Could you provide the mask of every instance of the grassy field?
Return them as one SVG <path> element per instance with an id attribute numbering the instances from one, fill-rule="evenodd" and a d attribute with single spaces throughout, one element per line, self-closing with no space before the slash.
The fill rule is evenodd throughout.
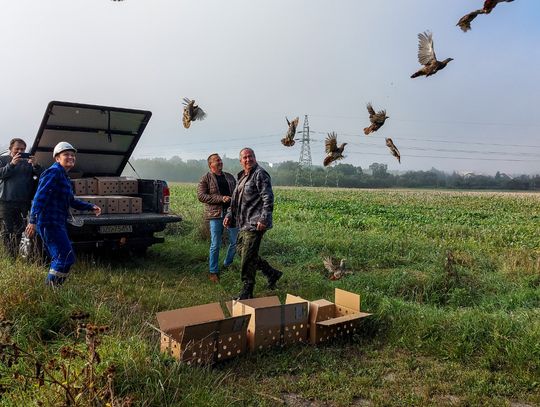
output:
<path id="1" fill-rule="evenodd" d="M 228 299 L 240 290 L 238 262 L 223 274 L 220 286 L 207 281 L 207 235 L 201 218 L 203 206 L 195 198 L 195 185 L 172 186 L 172 209 L 183 216 L 185 221 L 166 230 L 166 243 L 150 249 L 146 258 L 132 257 L 109 260 L 79 260 L 65 286 L 56 293 L 42 286 L 46 268 L 2 259 L 0 319 L 12 321 L 11 339 L 28 354 L 10 363 L 7 357 L 0 358 L 0 406 L 64 405 L 66 386 L 106 389 L 115 394 L 116 405 L 172 406 L 192 405 L 395 406 L 540 406 L 540 194 L 510 193 L 276 188 L 275 227 L 264 237 L 262 253 L 273 265 L 285 272 L 276 293 L 283 299 L 288 292 L 309 299 L 332 298 L 336 286 L 362 295 L 362 309 L 375 315 L 364 323 L 361 335 L 323 347 L 298 346 L 252 354 L 207 369 L 182 366 L 159 354 L 159 337 L 145 322 L 155 324 L 155 312 Z M 85 381 L 84 360 L 70 355 L 80 351 L 89 362 L 87 345 L 74 334 L 75 322 L 69 318 L 74 311 L 88 311 L 92 323 L 109 326 L 108 332 L 100 334 L 94 384 Z M 353 274 L 334 282 L 325 277 L 320 257 L 328 255 L 346 259 Z M 45 365 L 51 358 L 56 360 L 50 368 L 60 384 L 46 382 L 40 387 L 33 378 L 36 360 Z M 64 382 L 58 363 L 77 373 Z M 261 278 L 256 286 L 256 296 L 269 295 Z M 453 264 L 447 265 L 448 253 L 453 254 Z M 85 405 L 82 398 L 71 405 Z"/>

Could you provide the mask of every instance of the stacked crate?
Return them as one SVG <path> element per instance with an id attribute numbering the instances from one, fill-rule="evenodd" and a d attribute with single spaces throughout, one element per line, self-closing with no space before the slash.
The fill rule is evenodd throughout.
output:
<path id="1" fill-rule="evenodd" d="M 102 209 L 102 214 L 137 214 L 142 213 L 142 198 L 128 195 L 136 195 L 138 192 L 138 181 L 121 177 L 96 177 L 94 178 L 80 178 L 71 180 L 74 193 L 77 199 L 92 203 L 98 206 Z M 90 212 L 71 209 L 73 214 L 85 214 Z"/>

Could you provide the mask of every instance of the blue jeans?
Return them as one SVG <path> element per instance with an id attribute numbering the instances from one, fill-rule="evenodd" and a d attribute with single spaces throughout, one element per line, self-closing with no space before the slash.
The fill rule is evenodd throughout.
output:
<path id="1" fill-rule="evenodd" d="M 63 283 L 68 275 L 71 267 L 75 262 L 75 257 L 71 243 L 69 239 L 65 225 L 49 224 L 38 224 L 37 229 L 38 233 L 42 239 L 47 250 L 51 258 L 51 265 L 46 279 L 46 283 L 52 285 L 58 285 Z"/>
<path id="2" fill-rule="evenodd" d="M 211 236 L 211 240 L 209 256 L 209 269 L 210 273 L 219 273 L 219 253 L 221 245 L 223 232 L 224 228 L 223 223 L 223 218 L 218 218 L 216 219 L 210 219 L 209 222 Z M 236 250 L 236 244 L 238 232 L 238 228 L 228 228 L 229 244 L 226 258 L 223 265 L 227 266 L 230 265 L 233 261 Z"/>

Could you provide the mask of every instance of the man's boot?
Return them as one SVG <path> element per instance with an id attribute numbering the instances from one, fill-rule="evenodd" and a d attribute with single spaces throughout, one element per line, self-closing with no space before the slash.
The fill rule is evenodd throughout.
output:
<path id="1" fill-rule="evenodd" d="M 258 266 L 263 274 L 268 280 L 267 288 L 271 290 L 275 290 L 277 281 L 282 277 L 283 273 L 280 271 L 270 266 L 270 265 L 265 259 L 260 259 Z"/>
<path id="2" fill-rule="evenodd" d="M 276 269 L 272 268 L 271 267 L 272 272 L 270 276 L 268 277 L 268 281 L 267 288 L 271 290 L 277 289 L 276 288 L 276 284 L 278 280 L 282 277 L 283 274 L 284 273 Z"/>
<path id="3" fill-rule="evenodd" d="M 243 288 L 242 289 L 240 293 L 233 299 L 237 300 L 241 300 L 254 298 L 253 297 L 254 283 L 248 282 L 244 282 Z"/>

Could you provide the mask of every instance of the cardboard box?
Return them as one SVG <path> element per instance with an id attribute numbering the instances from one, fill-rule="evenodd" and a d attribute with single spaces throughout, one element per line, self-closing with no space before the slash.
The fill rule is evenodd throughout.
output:
<path id="1" fill-rule="evenodd" d="M 97 195 L 98 193 L 98 188 L 97 179 L 93 178 L 86 178 L 86 194 L 89 195 Z"/>
<path id="2" fill-rule="evenodd" d="M 308 302 L 304 300 L 289 304 L 281 304 L 277 296 L 257 298 L 229 302 L 227 305 L 232 316 L 251 315 L 247 331 L 248 348 L 252 351 L 265 349 L 277 346 L 283 346 L 298 343 L 303 343 L 307 342 L 308 327 Z"/>
<path id="3" fill-rule="evenodd" d="M 97 186 L 97 180 L 93 178 L 79 178 L 73 179 L 71 181 L 74 193 L 74 195 L 86 196 L 87 195 L 97 195 L 98 191 Z"/>
<path id="4" fill-rule="evenodd" d="M 130 197 L 130 213 L 134 214 L 138 214 L 142 213 L 142 198 L 138 197 Z"/>
<path id="5" fill-rule="evenodd" d="M 157 313 L 157 318 L 161 335 L 161 351 L 172 356 L 177 360 L 189 364 L 210 364 L 238 356 L 246 352 L 247 327 L 250 319 L 250 315 L 245 315 L 225 318 L 219 302 Z"/>
<path id="6" fill-rule="evenodd" d="M 107 196 L 108 204 L 108 213 L 129 214 L 136 214 L 142 212 L 142 198 L 125 196 Z"/>
<path id="7" fill-rule="evenodd" d="M 138 193 L 138 180 L 128 179 L 124 177 L 96 177 L 95 179 L 97 183 L 97 194 L 100 195 L 133 195 Z"/>
<path id="8" fill-rule="evenodd" d="M 336 288 L 335 291 L 335 301 L 333 303 L 324 299 L 309 302 L 309 339 L 312 344 L 318 344 L 326 342 L 338 337 L 342 337 L 352 335 L 358 331 L 362 319 L 371 315 L 360 311 L 360 295 Z M 302 303 L 305 301 L 303 298 L 288 294 L 285 302 L 289 304 Z"/>
<path id="9" fill-rule="evenodd" d="M 138 193 L 138 180 L 122 179 L 119 182 L 119 193 L 123 195 L 133 195 Z"/>
<path id="10" fill-rule="evenodd" d="M 98 206 L 102 209 L 102 214 L 106 214 L 108 207 L 108 198 L 100 196 L 92 195 L 83 195 L 81 196 L 75 196 L 75 198 L 83 201 L 91 203 Z M 76 210 L 72 208 L 71 211 L 73 215 L 80 214 L 89 214 L 94 212 L 88 211 L 82 211 Z"/>
<path id="11" fill-rule="evenodd" d="M 97 183 L 97 195 L 118 195 L 120 187 L 119 186 L 119 177 L 96 177 Z"/>
<path id="12" fill-rule="evenodd" d="M 75 195 L 89 195 L 87 191 L 87 180 L 83 178 L 79 178 L 77 179 L 72 179 L 71 182 L 74 194 Z"/>

